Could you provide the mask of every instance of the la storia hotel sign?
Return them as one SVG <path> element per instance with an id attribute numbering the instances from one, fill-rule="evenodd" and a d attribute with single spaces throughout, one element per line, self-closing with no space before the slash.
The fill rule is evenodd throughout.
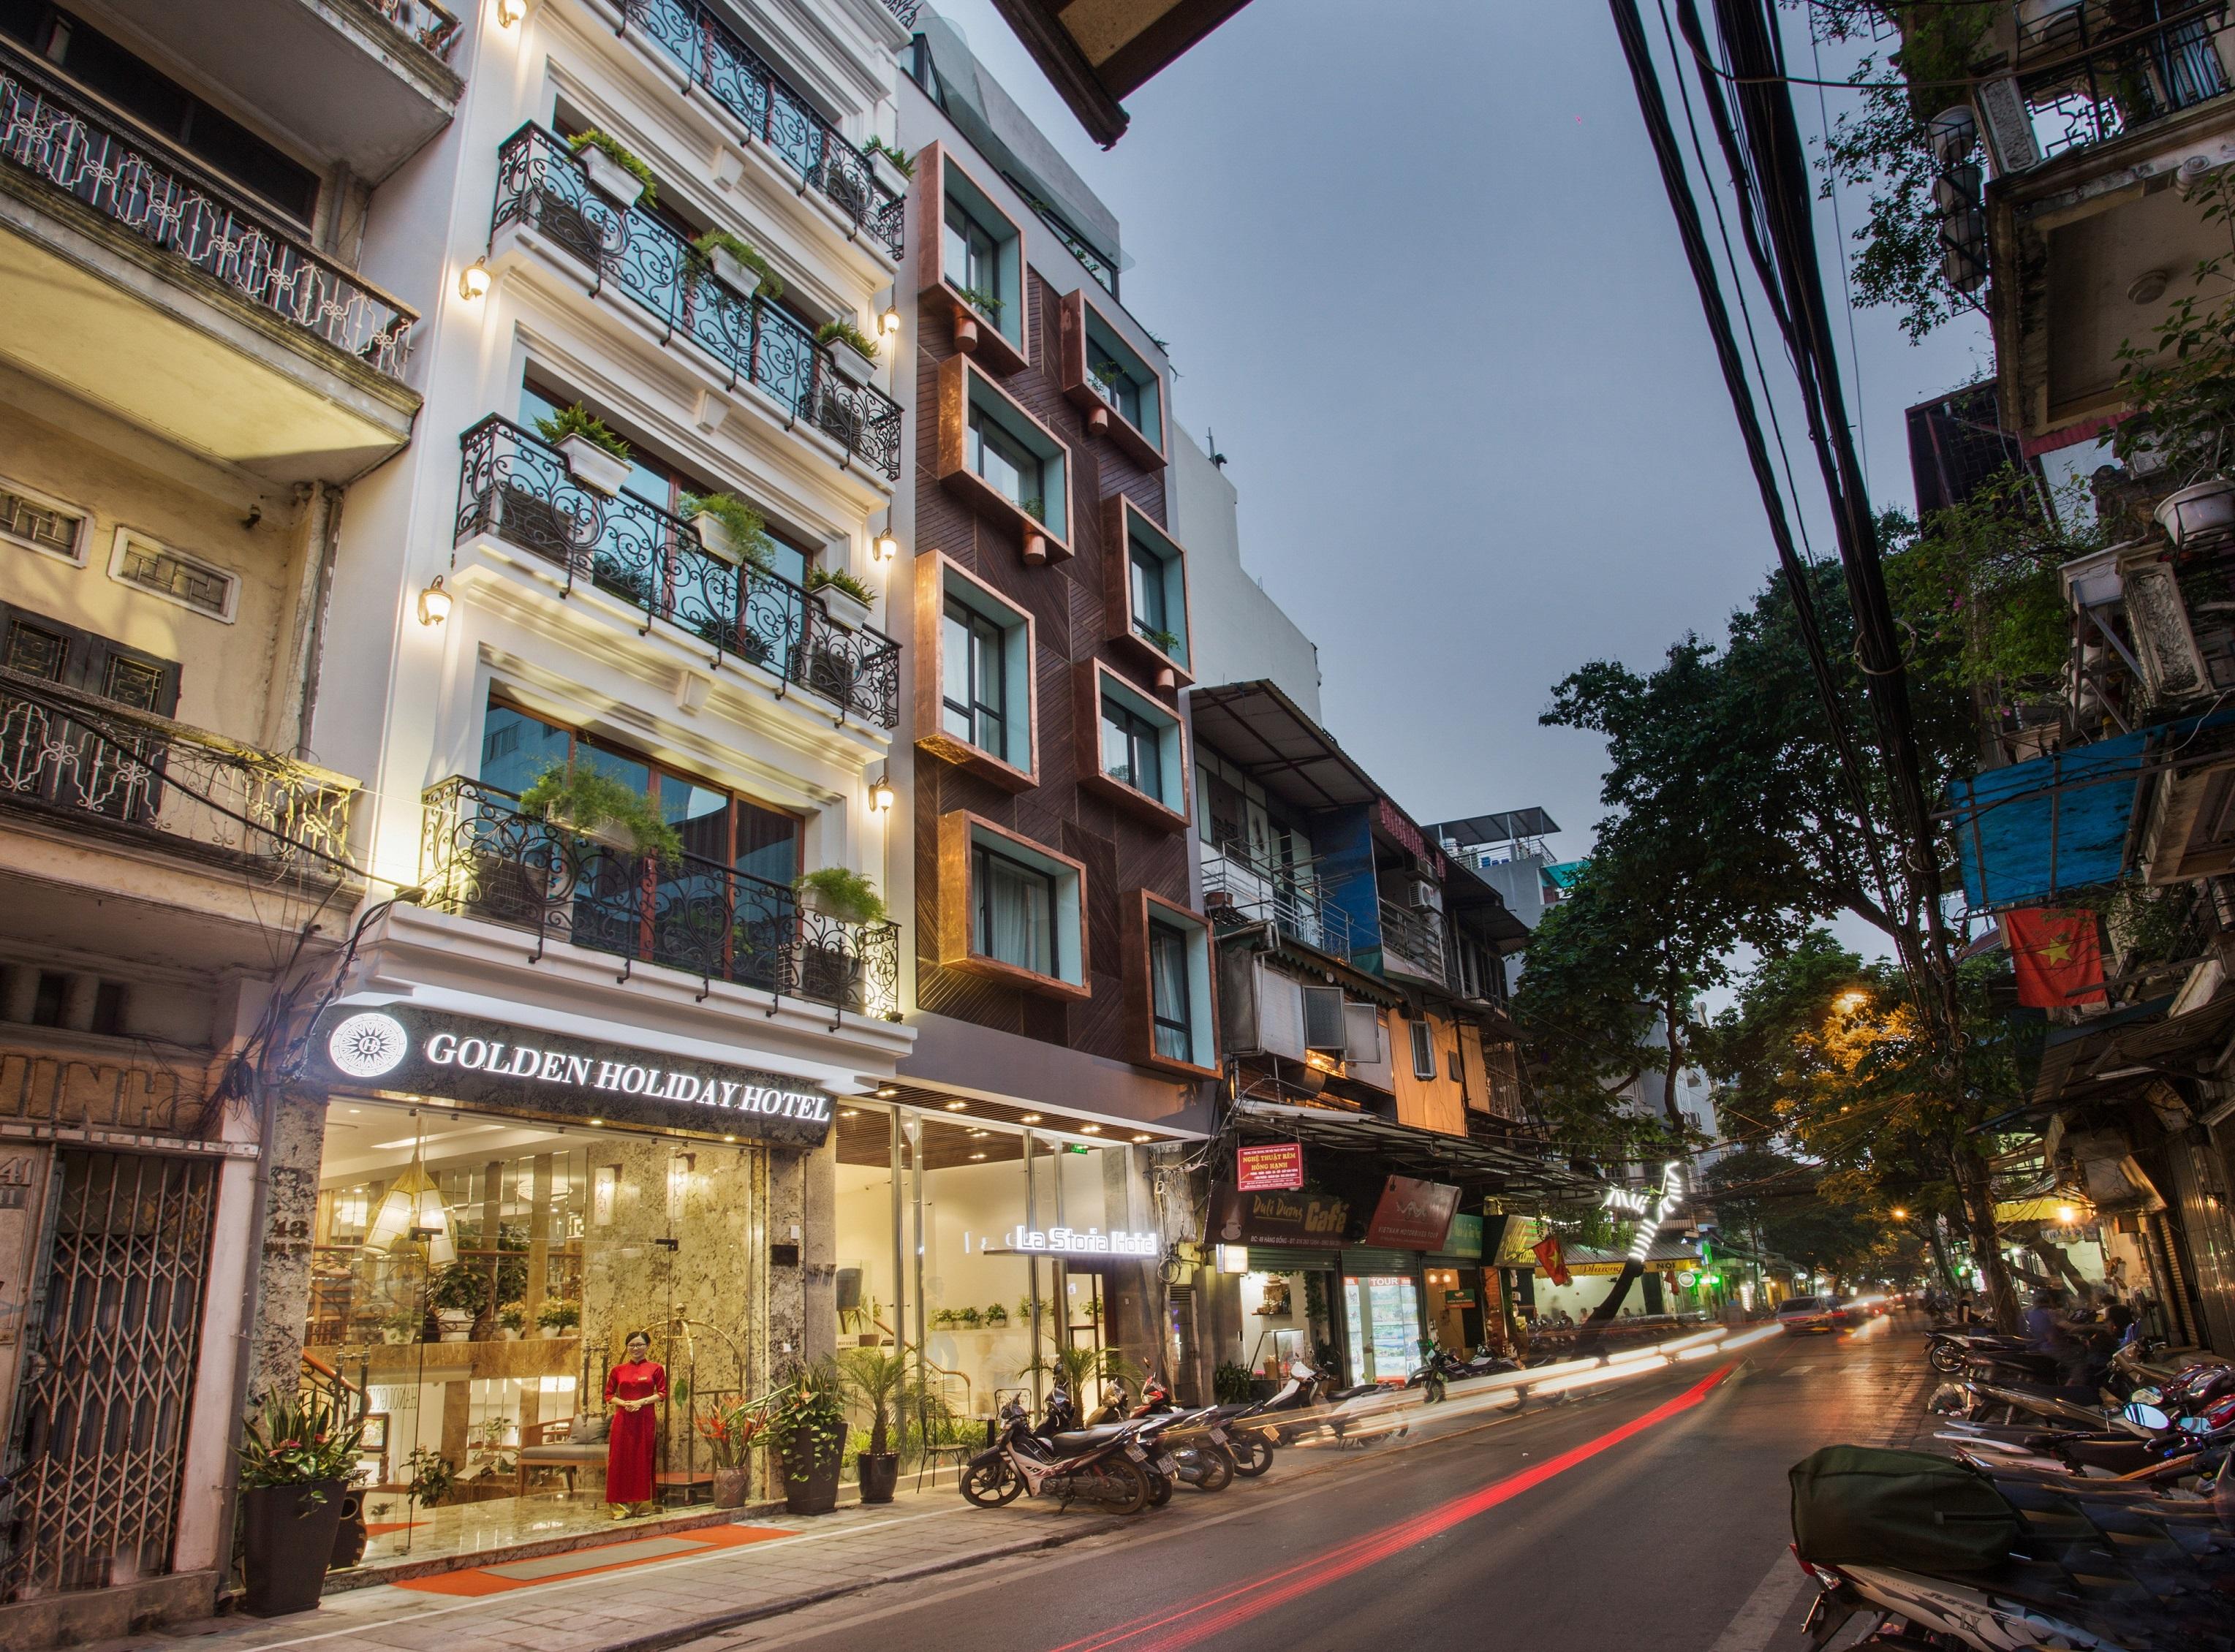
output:
<path id="1" fill-rule="evenodd" d="M 403 1004 L 336 1006 L 320 1017 L 311 1039 L 312 1074 L 332 1083 L 441 1098 L 498 1111 L 746 1136 L 790 1145 L 817 1146 L 827 1137 L 832 1117 L 832 1097 L 780 1075 L 637 1046 L 616 1045 Z"/>

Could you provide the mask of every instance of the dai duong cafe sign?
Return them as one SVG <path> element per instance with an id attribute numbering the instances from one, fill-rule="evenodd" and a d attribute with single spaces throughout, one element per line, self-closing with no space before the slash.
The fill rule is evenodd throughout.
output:
<path id="1" fill-rule="evenodd" d="M 1323 1248 L 1341 1245 L 1347 1224 L 1347 1202 L 1327 1195 L 1284 1190 L 1251 1192 L 1221 1187 L 1214 1216 L 1212 1240 L 1225 1244 L 1294 1245 Z"/>
<path id="2" fill-rule="evenodd" d="M 832 1117 L 832 1097 L 781 1075 L 710 1061 L 656 1047 L 616 1045 L 405 1005 L 336 1006 L 319 1018 L 311 1039 L 313 1074 L 332 1084 L 444 1098 L 494 1111 L 749 1137 L 784 1145 L 820 1146 L 828 1136 Z"/>

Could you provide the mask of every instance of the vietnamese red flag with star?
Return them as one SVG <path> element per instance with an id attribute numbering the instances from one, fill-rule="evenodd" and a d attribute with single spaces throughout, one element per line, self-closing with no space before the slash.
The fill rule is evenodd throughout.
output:
<path id="1" fill-rule="evenodd" d="M 2090 911 L 2037 908 L 2007 911 L 2002 916 L 2003 930 L 2015 968 L 2019 1004 L 2032 1007 L 2058 1007 L 2107 1000 L 2096 915 Z"/>
<path id="2" fill-rule="evenodd" d="M 1571 1275 L 1564 1262 L 1563 1249 L 1557 1235 L 1549 1235 L 1532 1248 L 1539 1264 L 1556 1286 L 1565 1287 L 1570 1283 Z"/>

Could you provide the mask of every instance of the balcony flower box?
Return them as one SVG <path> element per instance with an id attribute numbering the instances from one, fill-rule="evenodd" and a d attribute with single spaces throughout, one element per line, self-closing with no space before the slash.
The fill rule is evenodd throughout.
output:
<path id="1" fill-rule="evenodd" d="M 726 250 L 716 246 L 708 254 L 714 278 L 731 290 L 741 300 L 750 302 L 760 290 L 764 281 L 760 273 Z"/>
<path id="2" fill-rule="evenodd" d="M 2235 482 L 2224 476 L 2212 478 L 2173 492 L 2157 504 L 2153 515 L 2177 549 L 2186 548 L 2204 540 L 2220 536 L 2235 526 Z"/>
<path id="3" fill-rule="evenodd" d="M 889 194 L 895 197 L 905 198 L 910 190 L 909 180 L 886 154 L 872 151 L 868 157 L 871 173 L 878 185 Z"/>
<path id="4" fill-rule="evenodd" d="M 875 370 L 875 364 L 849 345 L 836 344 L 829 348 L 829 357 L 837 373 L 855 388 L 865 388 L 869 384 Z"/>
<path id="5" fill-rule="evenodd" d="M 813 594 L 821 600 L 832 622 L 842 628 L 850 631 L 860 630 L 868 625 L 872 613 L 870 605 L 833 584 L 825 584 L 815 588 Z"/>
<path id="6" fill-rule="evenodd" d="M 634 207 L 645 193 L 645 182 L 602 150 L 593 146 L 586 146 L 576 158 L 592 187 L 623 211 Z"/>
<path id="7" fill-rule="evenodd" d="M 617 496 L 632 471 L 630 460 L 614 454 L 587 436 L 569 436 L 556 444 L 573 478 L 585 487 L 606 497 Z"/>

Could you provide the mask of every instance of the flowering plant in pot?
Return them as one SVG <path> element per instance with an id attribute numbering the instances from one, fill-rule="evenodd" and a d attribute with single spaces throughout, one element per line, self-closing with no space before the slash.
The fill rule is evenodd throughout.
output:
<path id="1" fill-rule="evenodd" d="M 712 1489 L 714 1507 L 724 1509 L 741 1508 L 747 1496 L 750 1453 L 757 1439 L 768 1426 L 765 1401 L 739 1401 L 726 1405 L 718 1403 L 697 1416 L 695 1425 L 700 1439 L 707 1445 L 714 1472 Z"/>
<path id="2" fill-rule="evenodd" d="M 534 421 L 538 433 L 560 452 L 572 479 L 606 498 L 617 495 L 631 474 L 632 445 L 578 403 Z"/>
<path id="3" fill-rule="evenodd" d="M 842 1380 L 834 1355 L 796 1367 L 791 1384 L 777 1397 L 768 1432 L 783 1463 L 787 1511 L 796 1514 L 827 1514 L 836 1507 L 838 1480 L 848 1431 L 842 1396 Z"/>
<path id="4" fill-rule="evenodd" d="M 851 1397 L 871 1413 L 868 1443 L 855 1459 L 862 1503 L 888 1503 L 893 1500 L 899 1469 L 899 1453 L 890 1448 L 890 1438 L 901 1397 L 907 1386 L 913 1360 L 908 1353 L 859 1347 L 839 1355 L 843 1383 Z"/>
<path id="5" fill-rule="evenodd" d="M 501 1305 L 497 1314 L 497 1322 L 501 1340 L 509 1341 L 520 1340 L 524 1332 L 528 1322 L 523 1303 L 514 1301 Z"/>
<path id="6" fill-rule="evenodd" d="M 363 1429 L 363 1420 L 313 1396 L 287 1397 L 274 1393 L 246 1425 L 240 1447 L 241 1524 L 246 1583 L 246 1611 L 267 1617 L 316 1607 L 344 1512 L 344 1490 L 353 1475 Z"/>
<path id="7" fill-rule="evenodd" d="M 536 1320 L 546 1339 L 563 1337 L 580 1325 L 580 1309 L 577 1302 L 553 1297 L 543 1302 L 537 1311 Z"/>

